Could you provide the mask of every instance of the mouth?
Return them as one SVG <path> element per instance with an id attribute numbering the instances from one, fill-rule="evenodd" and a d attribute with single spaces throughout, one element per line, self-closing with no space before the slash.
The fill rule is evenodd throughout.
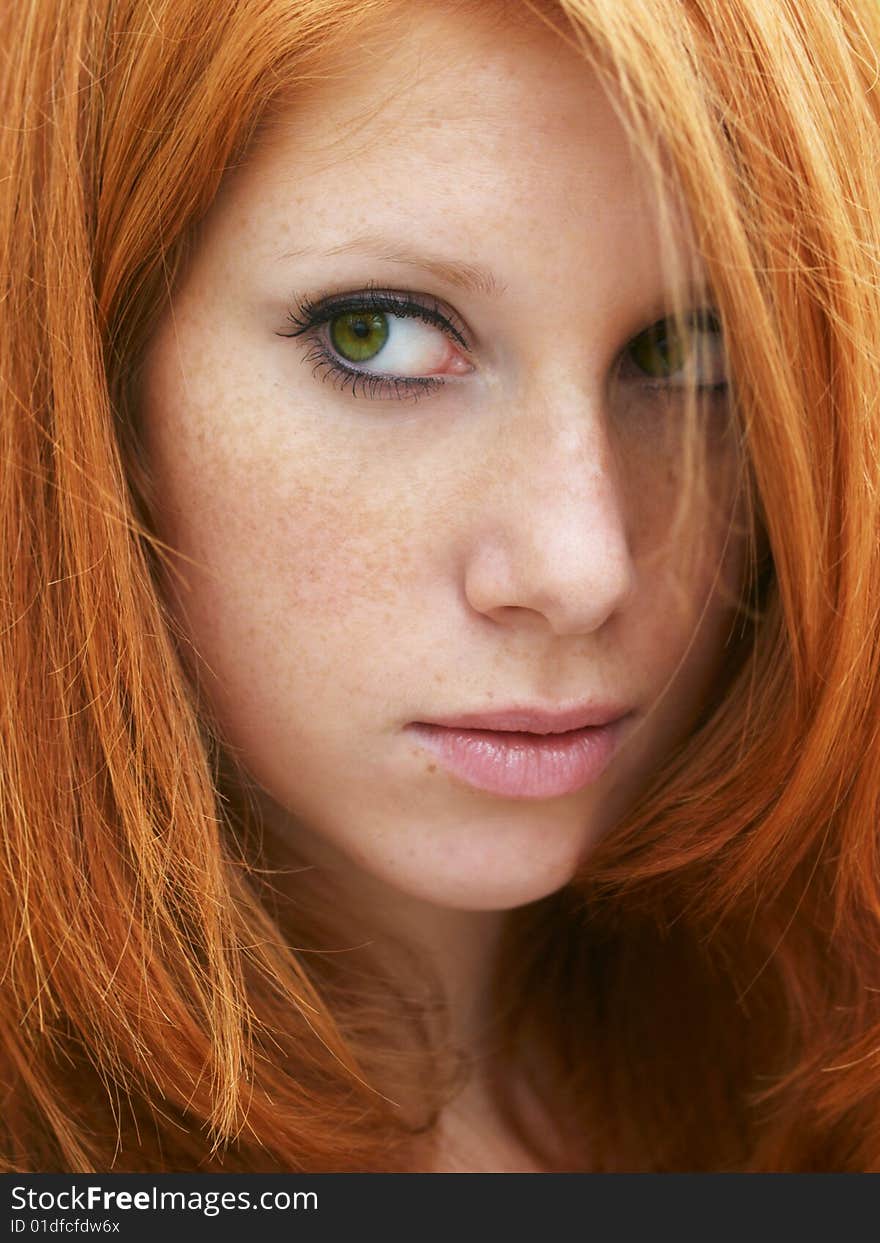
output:
<path id="1" fill-rule="evenodd" d="M 597 781 L 609 766 L 632 712 L 600 725 L 589 725 L 553 733 L 519 730 L 485 729 L 417 722 L 408 726 L 407 731 L 422 748 L 437 758 L 452 776 L 486 792 L 514 799 L 545 799 L 569 795 Z"/>
<path id="2" fill-rule="evenodd" d="M 494 710 L 460 714 L 453 716 L 435 718 L 430 724 L 453 728 L 497 732 L 523 732 L 540 735 L 570 732 L 586 727 L 603 726 L 627 714 L 631 709 L 623 705 L 583 702 L 564 707 L 547 707 L 522 704 Z"/>

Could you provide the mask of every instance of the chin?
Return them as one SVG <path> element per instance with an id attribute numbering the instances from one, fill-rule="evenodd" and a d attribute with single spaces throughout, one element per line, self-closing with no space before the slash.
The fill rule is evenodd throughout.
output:
<path id="1" fill-rule="evenodd" d="M 427 879 L 427 883 L 408 882 L 402 877 L 396 878 L 396 887 L 410 896 L 438 907 L 466 911 L 496 911 L 511 910 L 540 900 L 566 887 L 577 872 L 578 861 L 563 869 L 550 869 L 536 875 L 535 870 L 525 873 L 521 866 L 506 873 L 498 869 L 487 875 L 489 868 L 484 869 L 482 873 L 476 868 L 458 875 L 451 873 L 441 878 L 435 875 Z"/>

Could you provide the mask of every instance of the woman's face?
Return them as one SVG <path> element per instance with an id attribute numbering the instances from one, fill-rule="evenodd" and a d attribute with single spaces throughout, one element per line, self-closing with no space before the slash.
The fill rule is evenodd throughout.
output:
<path id="1" fill-rule="evenodd" d="M 730 540 L 721 555 L 733 508 L 733 452 L 722 435 L 711 458 L 715 505 L 693 519 L 707 532 L 706 555 L 687 574 L 680 545 L 666 540 L 681 485 L 677 459 L 666 447 L 669 422 L 683 417 L 671 358 L 642 334 L 665 313 L 668 295 L 651 200 L 609 103 L 581 59 L 538 25 L 526 35 L 414 5 L 408 24 L 399 22 L 367 46 L 348 69 L 311 86 L 249 160 L 229 174 L 150 346 L 143 371 L 142 416 L 147 457 L 159 487 L 161 535 L 187 557 L 172 604 L 198 654 L 198 677 L 231 746 L 300 851 L 434 904 L 465 909 L 510 909 L 565 886 L 593 845 L 629 807 L 667 752 L 687 734 L 723 660 L 731 608 L 718 592 L 742 574 L 742 542 Z M 452 770 L 411 724 L 513 707 L 605 706 L 626 716 L 599 771 L 563 755 L 565 745 L 584 755 L 589 735 L 557 748 L 557 759 L 538 756 L 536 738 L 493 752 L 476 778 Z M 703 341 L 709 386 L 722 378 L 712 359 L 721 356 L 707 329 Z M 710 398 L 723 423 L 723 394 Z"/>

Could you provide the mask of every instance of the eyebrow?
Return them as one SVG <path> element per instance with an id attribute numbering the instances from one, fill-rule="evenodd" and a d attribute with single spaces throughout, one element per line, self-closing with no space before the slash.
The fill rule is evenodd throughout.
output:
<path id="1" fill-rule="evenodd" d="M 506 288 L 489 269 L 482 265 L 462 262 L 408 249 L 390 240 L 375 234 L 361 234 L 322 252 L 309 251 L 308 247 L 285 252 L 278 259 L 298 258 L 311 253 L 329 257 L 356 252 L 375 259 L 402 264 L 419 269 L 451 285 L 471 293 L 476 293 L 488 296 L 500 296 Z"/>

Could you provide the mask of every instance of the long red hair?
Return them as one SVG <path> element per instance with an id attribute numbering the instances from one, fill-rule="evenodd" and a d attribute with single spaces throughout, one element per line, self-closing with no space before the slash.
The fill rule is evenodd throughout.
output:
<path id="1" fill-rule="evenodd" d="M 438 986 L 404 948 L 380 955 L 307 876 L 283 876 L 246 784 L 190 684 L 157 582 L 165 550 L 154 533 L 151 485 L 137 435 L 137 363 L 227 168 L 244 158 L 274 106 L 321 76 L 330 51 L 355 45 L 374 19 L 408 0 L 264 0 L 206 9 L 194 0 L 33 0 L 0 13 L 2 112 L 0 482 L 0 855 L 2 1168 L 18 1171 L 397 1170 L 430 1168 L 432 1123 L 460 1079 Z M 880 10 L 869 0 L 589 0 L 495 5 L 500 25 L 528 14 L 552 24 L 609 81 L 634 139 L 654 161 L 658 187 L 682 194 L 725 327 L 750 496 L 752 568 L 724 675 L 694 728 L 566 890 L 511 914 L 495 988 L 500 1030 L 496 1092 L 528 1143 L 543 1151 L 505 1094 L 505 1066 L 534 1042 L 550 1052 L 551 1073 L 540 1089 L 558 1106 L 568 1154 L 542 1153 L 549 1166 L 597 1170 L 880 1170 L 880 288 Z"/>

